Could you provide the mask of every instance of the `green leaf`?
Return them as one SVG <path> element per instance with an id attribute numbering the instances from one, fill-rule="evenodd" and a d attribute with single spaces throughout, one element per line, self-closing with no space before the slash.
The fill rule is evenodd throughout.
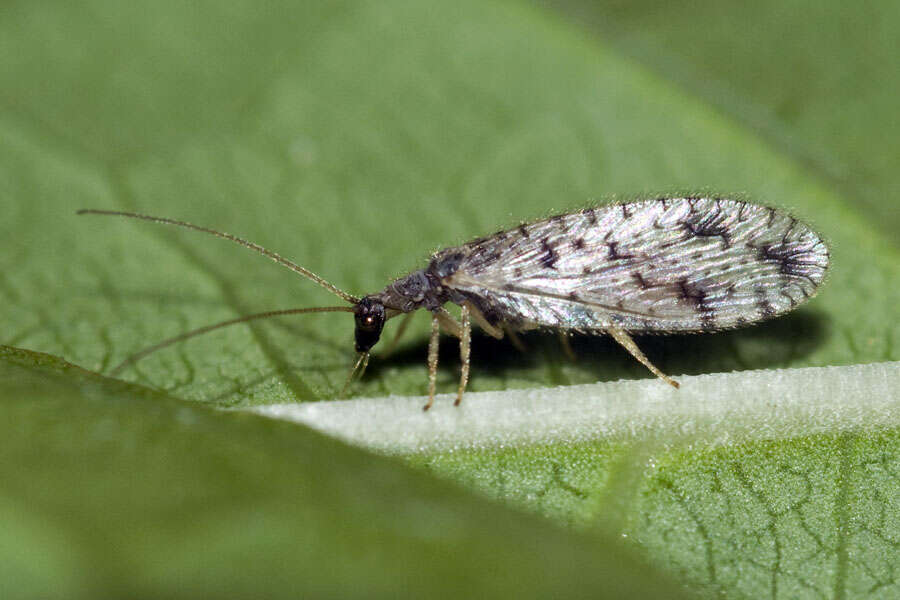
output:
<path id="1" fill-rule="evenodd" d="M 623 536 L 639 544 L 658 563 L 711 594 L 747 598 L 765 597 L 780 598 L 892 598 L 898 595 L 897 573 L 900 531 L 900 430 L 811 436 L 784 441 L 759 441 L 717 448 L 701 445 L 668 449 L 658 444 L 637 445 L 607 442 L 457 452 L 416 457 L 415 461 L 436 473 L 463 481 L 488 495 L 552 516 L 578 529 L 617 526 Z"/>
<path id="2" fill-rule="evenodd" d="M 457 598 L 470 595 L 543 598 L 563 592 L 579 596 L 640 598 L 671 593 L 671 584 L 653 574 L 620 543 L 566 532 L 549 523 L 484 502 L 459 488 L 412 471 L 395 460 L 373 456 L 300 427 L 241 413 L 224 413 L 90 373 L 48 356 L 0 346 L 0 401 L 5 418 L 0 466 L 4 486 L 0 498 L 0 589 L 4 598 L 91 597 L 327 597 L 392 598 L 398 596 Z"/>
<path id="3" fill-rule="evenodd" d="M 624 56 L 632 46 L 589 35 L 549 13 L 519 3 L 9 3 L 0 8 L 0 340 L 104 373 L 140 347 L 205 324 L 267 309 L 329 305 L 333 296 L 256 255 L 211 237 L 145 223 L 73 215 L 86 207 L 142 211 L 223 229 L 263 244 L 354 293 L 377 291 L 393 277 L 423 265 L 429 252 L 521 221 L 611 198 L 704 190 L 786 207 L 830 239 L 835 263 L 821 295 L 789 316 L 745 331 L 639 340 L 651 359 L 672 375 L 900 360 L 900 254 L 893 233 L 898 136 L 889 134 L 898 76 L 866 78 L 868 47 L 880 58 L 895 36 L 896 19 L 881 19 L 873 42 L 865 36 L 843 41 L 854 49 L 815 63 L 819 70 L 786 68 L 805 44 L 788 35 L 752 38 L 766 23 L 704 39 L 705 56 L 721 46 L 770 75 L 748 97 L 799 74 L 787 115 L 761 128 L 742 116 L 744 105 Z M 340 447 L 289 426 L 248 421 L 257 450 L 233 447 L 234 473 L 211 458 L 189 468 L 176 450 L 213 454 L 201 436 L 195 445 L 170 438 L 185 407 L 154 411 L 148 398 L 131 427 L 147 435 L 122 438 L 108 450 L 117 470 L 87 471 L 52 485 L 65 441 L 90 433 L 102 439 L 104 427 L 69 430 L 62 425 L 82 422 L 72 400 L 81 398 L 79 374 L 53 375 L 52 394 L 69 407 L 52 418 L 37 411 L 17 413 L 11 425 L 44 441 L 30 450 L 29 473 L 4 486 L 5 527 L 36 549 L 19 555 L 7 540 L 0 550 L 30 575 L 38 596 L 49 572 L 73 589 L 103 564 L 97 549 L 146 539 L 117 534 L 142 508 L 155 525 L 172 520 L 144 549 L 124 552 L 131 574 L 159 565 L 224 585 L 242 576 L 271 575 L 272 562 L 240 574 L 205 561 L 201 537 L 207 535 L 219 556 L 240 558 L 256 543 L 291 556 L 288 497 L 318 471 L 301 471 L 259 512 L 262 523 L 239 535 L 235 508 L 197 520 L 207 492 L 248 512 L 271 483 L 260 455 L 268 460 L 281 447 Z M 848 524 L 864 502 L 884 521 L 869 528 L 896 545 L 895 510 L 883 495 L 870 498 L 850 492 L 887 484 L 864 465 L 892 465 L 893 433 L 882 440 L 885 456 L 866 431 L 724 448 L 670 446 L 662 450 L 606 442 L 478 451 L 458 469 L 435 469 L 564 521 L 633 533 L 660 566 L 720 593 L 790 596 L 793 588 L 772 588 L 773 566 L 745 546 L 747 535 L 700 556 L 685 512 L 661 500 L 670 488 L 690 497 L 683 505 L 712 536 L 746 507 L 693 491 L 720 467 L 734 479 L 733 464 L 739 457 L 750 480 L 747 488 L 780 501 L 790 492 L 762 475 L 770 468 L 835 480 L 818 466 L 846 460 L 859 488 L 834 486 Z M 233 327 L 159 351 L 120 375 L 179 400 L 213 407 L 257 406 L 336 398 L 352 361 L 351 321 L 346 314 L 305 315 Z M 517 389 L 649 377 L 643 367 L 607 340 L 587 337 L 573 340 L 579 362 L 561 360 L 554 337 L 526 336 L 529 354 L 475 335 L 471 390 Z M 354 395 L 422 394 L 427 319 L 416 320 L 395 357 L 375 358 Z M 835 530 L 836 574 L 827 590 L 813 572 L 795 571 L 797 580 L 815 581 L 812 594 L 846 597 L 856 590 L 843 526 L 810 527 L 822 539 Z M 367 476 L 369 486 L 383 477 L 405 499 L 434 484 L 394 464 Z M 536 482 L 564 467 L 566 479 L 551 479 L 543 496 L 565 495 L 569 479 L 586 482 L 587 495 L 557 507 L 530 501 Z M 193 506 L 156 491 L 172 465 L 199 480 Z M 802 101 L 802 84 L 834 64 L 837 74 L 862 70 L 846 83 L 816 88 L 814 108 Z M 328 481 L 351 490 L 374 458 L 345 448 L 349 467 Z M 213 415 L 198 408 L 215 440 L 235 439 L 236 415 Z M 443 344 L 439 388 L 449 391 L 457 375 L 454 343 Z M 784 563 L 805 564 L 791 546 L 748 532 Z M 112 516 L 116 527 L 79 546 L 66 543 L 73 527 L 92 537 L 94 524 Z M 145 479 L 129 500 L 115 492 L 117 513 L 104 510 L 102 491 Z M 85 583 L 90 592 L 131 581 L 102 568 Z M 817 26 L 800 10 L 777 15 L 784 31 Z M 678 19 L 656 20 L 658 38 L 680 43 Z M 41 494 L 60 499 L 53 520 L 31 500 Z M 839 186 L 816 152 L 841 158 Z M 502 467 L 516 451 L 538 457 L 509 472 Z M 871 595 L 891 594 L 890 577 L 872 576 Z M 479 543 L 510 549 L 517 541 L 486 533 Z M 302 523 L 334 528 L 325 508 Z M 860 560 L 871 573 L 891 572 L 894 563 Z M 400 540 L 383 546 L 384 555 L 415 550 Z M 158 593 L 164 569 L 139 580 Z M 233 483 L 251 479 L 260 487 L 242 497 Z M 852 114 L 844 110 L 855 89 L 867 85 Z M 769 575 L 743 580 L 721 574 L 754 570 Z M 715 18 L 696 19 L 697 31 L 715 30 Z M 163 453 L 168 459 L 142 466 L 147 454 Z M 663 464 L 669 486 L 646 462 Z M 119 403 L 131 398 L 133 387 L 114 392 Z M 272 472 L 287 471 L 292 449 Z M 86 422 L 104 422 L 98 406 Z M 856 170 L 871 151 L 870 171 Z M 494 516 L 490 502 L 470 502 Z M 828 19 L 857 15 L 853 6 Z"/>
<path id="4" fill-rule="evenodd" d="M 592 2 L 588 0 L 541 0 L 541 4 L 554 6 L 624 54 L 633 57 L 766 138 L 776 150 L 790 155 L 813 175 L 858 202 L 877 228 L 899 245 L 900 215 L 896 200 L 900 193 L 900 153 L 897 146 L 896 98 L 900 92 L 900 79 L 896 70 L 897 36 L 900 6 L 895 2 L 880 0 L 851 7 L 844 3 L 809 0 L 767 0 L 744 3 L 723 3 L 712 0 L 677 3 L 655 0 Z"/>
<path id="5" fill-rule="evenodd" d="M 417 411 L 422 399 L 397 397 L 263 407 L 266 414 L 303 422 L 330 434 L 391 454 L 408 454 L 411 462 L 532 511 L 551 516 L 578 529 L 613 530 L 642 546 L 655 561 L 715 595 L 788 597 L 823 596 L 895 597 L 900 535 L 900 413 L 896 391 L 900 385 L 900 362 L 851 366 L 759 371 L 684 377 L 679 391 L 649 380 L 467 395 L 463 409 L 440 404 L 427 414 Z"/>
<path id="6" fill-rule="evenodd" d="M 147 224 L 72 215 L 83 206 L 130 209 L 180 218 L 240 234 L 296 260 L 355 293 L 373 292 L 404 271 L 421 265 L 431 250 L 529 218 L 584 205 L 592 196 L 704 187 L 789 207 L 833 242 L 834 268 L 823 294 L 789 318 L 736 333 L 646 341 L 647 352 L 670 374 L 862 362 L 897 358 L 900 252 L 876 234 L 859 209 L 763 140 L 680 91 L 538 13 L 511 7 L 396 7 L 374 4 L 282 7 L 263 14 L 243 5 L 198 12 L 173 4 L 142 13 L 100 3 L 95 10 L 111 25 L 96 33 L 92 13 L 60 4 L 40 19 L 28 9 L 8 10 L 3 38 L 12 59 L 2 64 L 4 197 L 16 200 L 2 226 L 13 247 L 3 261 L 6 342 L 60 355 L 92 369 L 104 370 L 151 342 L 207 323 L 260 310 L 336 303 L 326 292 L 249 252 L 209 237 Z M 186 398 L 233 406 L 328 398 L 340 391 L 352 356 L 349 317 L 339 314 L 292 317 L 219 332 L 148 357 L 124 376 Z M 646 375 L 644 368 L 607 340 L 578 339 L 575 346 L 583 360 L 573 366 L 558 360 L 555 340 L 527 340 L 533 351 L 523 358 L 503 343 L 477 338 L 472 390 L 587 382 Z M 402 353 L 388 361 L 377 361 L 356 394 L 421 393 L 425 319 L 419 319 Z M 455 378 L 450 364 L 441 374 L 442 388 Z"/>

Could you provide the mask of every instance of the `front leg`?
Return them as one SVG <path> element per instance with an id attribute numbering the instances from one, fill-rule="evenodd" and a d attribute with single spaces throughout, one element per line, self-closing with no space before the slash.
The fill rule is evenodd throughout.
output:
<path id="1" fill-rule="evenodd" d="M 381 356 L 386 357 L 392 354 L 396 348 L 402 336 L 405 332 L 415 312 L 410 312 L 405 314 L 393 338 L 387 348 Z"/>

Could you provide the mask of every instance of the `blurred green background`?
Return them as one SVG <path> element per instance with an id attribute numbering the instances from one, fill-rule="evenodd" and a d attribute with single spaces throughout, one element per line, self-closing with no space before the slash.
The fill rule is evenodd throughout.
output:
<path id="1" fill-rule="evenodd" d="M 430 252 L 518 222 L 605 201 L 663 193 L 716 192 L 785 207 L 826 235 L 835 261 L 823 294 L 788 317 L 747 330 L 714 335 L 640 340 L 650 357 L 670 374 L 900 361 L 898 69 L 900 10 L 895 3 L 523 2 L 154 3 L 77 2 L 4 3 L 0 8 L 0 152 L 2 343 L 0 390 L 5 412 L 0 449 L 0 591 L 6 597 L 186 596 L 229 592 L 336 597 L 583 594 L 644 597 L 673 591 L 740 597 L 896 597 L 900 457 L 897 431 L 864 431 L 716 448 L 668 443 L 648 448 L 613 442 L 473 451 L 385 460 L 298 427 L 214 409 L 336 398 L 353 356 L 350 317 L 340 314 L 279 319 L 218 332 L 154 354 L 113 381 L 96 376 L 146 344 L 210 322 L 261 310 L 334 303 L 326 292 L 253 254 L 208 237 L 142 224 L 73 215 L 84 207 L 133 210 L 188 220 L 244 236 L 297 261 L 353 293 L 368 293 L 423 263 Z M 534 335 L 527 353 L 476 335 L 471 390 L 518 389 L 648 376 L 642 367 L 603 338 L 575 338 L 576 364 L 560 360 L 555 339 Z M 421 318 L 395 356 L 375 360 L 353 395 L 423 394 L 426 319 Z M 442 346 L 441 391 L 452 390 L 458 367 L 451 339 Z"/>

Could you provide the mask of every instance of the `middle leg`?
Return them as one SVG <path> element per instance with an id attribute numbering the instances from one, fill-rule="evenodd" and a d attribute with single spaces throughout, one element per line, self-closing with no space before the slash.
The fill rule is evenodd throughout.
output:
<path id="1" fill-rule="evenodd" d="M 440 308 L 434 312 L 434 319 L 446 330 L 460 340 L 460 350 L 461 372 L 457 397 L 453 406 L 459 406 L 469 378 L 470 366 L 471 338 L 471 326 L 470 319 L 471 309 L 466 305 L 461 305 L 461 318 L 458 322 L 446 309 Z M 435 357 L 435 369 L 436 367 L 436 355 Z"/>
<path id="2" fill-rule="evenodd" d="M 430 409 L 434 402 L 435 394 L 438 359 L 438 352 L 440 328 L 439 318 L 437 314 L 432 314 L 432 323 L 431 336 L 429 341 L 428 356 L 429 384 L 429 398 L 427 403 L 422 409 L 426 411 Z"/>
<path id="3" fill-rule="evenodd" d="M 469 311 L 466 305 L 463 305 L 461 309 L 461 322 L 460 349 L 461 373 L 457 397 L 453 406 L 459 406 L 469 378 L 470 360 L 470 348 L 471 328 L 469 320 Z"/>

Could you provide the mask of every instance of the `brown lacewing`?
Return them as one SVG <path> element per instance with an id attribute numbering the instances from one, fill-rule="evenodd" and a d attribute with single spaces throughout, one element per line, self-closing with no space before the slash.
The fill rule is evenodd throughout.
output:
<path id="1" fill-rule="evenodd" d="M 830 264 L 826 243 L 804 223 L 777 209 L 729 199 L 688 197 L 657 199 L 590 208 L 529 223 L 435 253 L 426 267 L 393 281 L 380 291 L 360 298 L 343 291 L 312 272 L 256 244 L 222 232 L 176 220 L 118 211 L 82 210 L 77 214 L 113 215 L 184 227 L 223 238 L 251 249 L 312 280 L 350 305 L 268 311 L 209 325 L 160 342 L 127 358 L 113 373 L 163 347 L 221 327 L 279 315 L 341 311 L 354 313 L 357 359 L 347 379 L 347 385 L 367 367 L 370 349 L 379 341 L 386 320 L 405 314 L 391 346 L 397 342 L 413 312 L 424 307 L 433 315 L 428 353 L 429 395 L 426 411 L 434 402 L 439 332 L 443 328 L 460 339 L 461 373 L 455 405 L 459 405 L 468 380 L 471 320 L 492 337 L 501 338 L 506 332 L 516 344 L 515 332 L 545 327 L 565 332 L 608 334 L 659 378 L 677 388 L 678 384 L 654 366 L 633 341 L 630 334 L 712 332 L 743 326 L 784 314 L 815 294 Z M 461 307 L 458 321 L 443 306 L 449 302 Z"/>

